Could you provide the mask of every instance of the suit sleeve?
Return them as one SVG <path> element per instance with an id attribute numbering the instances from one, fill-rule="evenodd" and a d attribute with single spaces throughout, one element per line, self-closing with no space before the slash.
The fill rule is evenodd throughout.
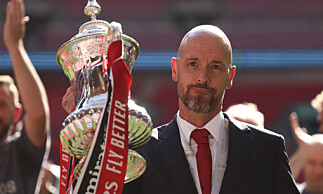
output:
<path id="1" fill-rule="evenodd" d="M 288 160 L 287 154 L 285 150 L 284 137 L 283 139 L 282 135 L 278 142 L 276 158 L 275 172 L 274 183 L 274 193 L 277 194 L 299 194 L 299 192 L 297 188 L 294 180 L 292 176 L 291 171 Z"/>

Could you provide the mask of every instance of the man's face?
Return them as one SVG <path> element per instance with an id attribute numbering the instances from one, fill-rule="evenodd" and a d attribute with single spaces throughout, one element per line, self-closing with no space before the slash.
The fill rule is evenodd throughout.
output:
<path id="1" fill-rule="evenodd" d="M 310 150 L 309 148 L 308 158 L 305 164 L 304 169 L 304 177 L 308 187 L 313 191 L 323 190 L 323 145 L 321 144 L 314 144 L 316 145 L 311 145 Z"/>
<path id="2" fill-rule="evenodd" d="M 0 86 L 0 142 L 5 139 L 8 133 L 9 129 L 13 126 L 14 110 L 15 109 L 13 101 L 11 97 L 7 86 Z"/>
<path id="3" fill-rule="evenodd" d="M 177 72 L 174 76 L 174 66 L 173 69 L 173 80 L 178 82 L 178 94 L 183 104 L 190 110 L 197 113 L 208 113 L 215 110 L 220 111 L 225 90 L 231 88 L 231 83 L 234 73 L 230 75 L 231 71 L 231 62 L 228 58 L 228 51 L 219 38 L 213 38 L 200 36 L 192 39 L 180 49 L 177 62 Z"/>

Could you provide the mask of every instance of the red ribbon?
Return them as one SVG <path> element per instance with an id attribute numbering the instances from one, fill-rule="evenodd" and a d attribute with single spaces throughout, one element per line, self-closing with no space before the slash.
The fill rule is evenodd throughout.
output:
<path id="1" fill-rule="evenodd" d="M 68 181 L 70 180 L 69 173 L 71 171 L 70 169 L 70 165 L 71 159 L 72 157 L 66 152 L 62 146 L 62 144 L 60 144 L 60 167 L 61 165 L 60 172 L 60 194 L 66 193 L 66 189 L 67 189 L 69 185 L 67 185 Z"/>
<path id="2" fill-rule="evenodd" d="M 113 90 L 112 95 L 112 100 L 110 106 L 109 118 L 105 151 L 104 157 L 102 162 L 100 175 L 97 189 L 96 193 L 122 193 L 126 171 L 127 164 L 128 148 L 128 96 L 130 88 L 132 82 L 132 78 L 128 68 L 126 64 L 123 59 L 121 59 L 116 61 L 111 65 Z M 121 45 L 122 47 L 122 42 L 120 41 L 115 44 L 117 47 Z"/>

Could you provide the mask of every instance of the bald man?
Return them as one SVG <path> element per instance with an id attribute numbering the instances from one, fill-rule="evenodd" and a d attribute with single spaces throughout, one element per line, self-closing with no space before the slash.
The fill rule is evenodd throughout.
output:
<path id="1" fill-rule="evenodd" d="M 298 119 L 297 114 L 293 112 L 289 116 L 291 127 L 292 133 L 298 145 L 297 149 L 290 158 L 290 166 L 291 166 L 294 178 L 297 179 L 301 172 L 303 172 L 304 178 L 304 182 L 298 185 L 301 194 L 323 194 L 323 134 L 308 135 L 306 128 L 301 128 Z"/>
<path id="2" fill-rule="evenodd" d="M 304 178 L 305 182 L 303 184 L 299 185 L 299 187 L 301 194 L 323 194 L 323 134 L 316 134 L 311 137 L 311 142 L 307 145 L 306 146 L 305 151 L 302 156 L 303 157 L 305 162 L 303 165 Z"/>
<path id="3" fill-rule="evenodd" d="M 237 121 L 222 112 L 223 99 L 226 89 L 231 89 L 236 68 L 232 63 L 232 48 L 229 40 L 222 30 L 212 25 L 202 25 L 194 28 L 186 34 L 180 44 L 177 59 L 173 58 L 171 63 L 172 71 L 172 78 L 177 84 L 179 100 L 179 111 L 170 123 L 156 128 L 150 141 L 140 152 L 147 162 L 146 172 L 139 178 L 125 185 L 124 193 L 166 194 L 193 194 L 198 193 L 207 194 L 295 194 L 299 193 L 291 174 L 282 136 L 261 128 Z M 199 138 L 205 138 L 204 132 L 197 139 L 195 134 L 201 134 L 205 130 L 207 140 L 201 143 Z M 202 160 L 199 159 L 202 154 L 202 146 L 205 153 L 212 152 Z M 205 169 L 208 164 L 211 159 L 211 168 Z"/>

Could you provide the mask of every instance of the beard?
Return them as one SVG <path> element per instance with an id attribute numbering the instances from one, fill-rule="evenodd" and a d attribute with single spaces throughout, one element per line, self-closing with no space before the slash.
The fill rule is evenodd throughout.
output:
<path id="1" fill-rule="evenodd" d="M 181 100 L 186 107 L 190 110 L 196 113 L 209 113 L 214 110 L 220 105 L 222 104 L 223 100 L 224 92 L 221 94 L 219 94 L 217 89 L 211 88 L 205 85 L 199 84 L 193 85 L 189 85 L 186 92 L 184 92 L 184 87 L 180 84 L 178 84 L 178 94 Z M 201 94 L 197 96 L 194 97 L 189 94 L 190 90 L 195 87 L 196 88 L 200 88 L 207 89 L 210 94 L 211 92 L 211 97 L 207 99 Z"/>
<path id="2" fill-rule="evenodd" d="M 10 123 L 9 125 L 4 123 L 2 119 L 0 117 L 0 142 L 4 140 L 9 134 L 10 131 L 12 131 L 12 127 L 13 127 Z"/>

